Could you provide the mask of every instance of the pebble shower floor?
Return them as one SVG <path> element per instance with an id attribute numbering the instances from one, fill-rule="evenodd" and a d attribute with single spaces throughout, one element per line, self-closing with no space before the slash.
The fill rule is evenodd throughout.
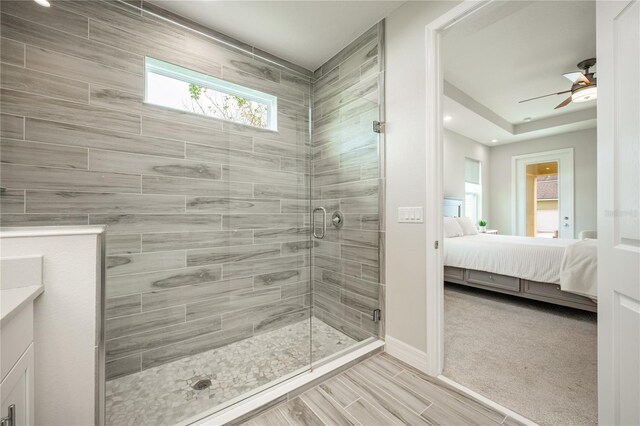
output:
<path id="1" fill-rule="evenodd" d="M 309 319 L 292 325 L 219 348 L 134 374 L 108 381 L 106 385 L 106 424 L 111 425 L 172 425 L 195 416 L 231 399 L 276 380 L 287 374 L 309 365 L 310 360 L 309 351 Z M 314 361 L 327 357 L 353 345 L 357 341 L 315 318 L 312 322 L 313 339 L 311 344 Z M 210 380 L 212 385 L 202 390 L 194 390 L 192 386 L 201 380 Z"/>

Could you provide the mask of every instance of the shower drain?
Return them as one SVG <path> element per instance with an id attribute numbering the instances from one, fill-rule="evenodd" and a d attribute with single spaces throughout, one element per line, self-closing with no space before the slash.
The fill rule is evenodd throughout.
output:
<path id="1" fill-rule="evenodd" d="M 207 379 L 201 379 L 194 383 L 192 386 L 193 389 L 199 391 L 204 390 L 209 388 L 212 384 L 211 380 Z"/>

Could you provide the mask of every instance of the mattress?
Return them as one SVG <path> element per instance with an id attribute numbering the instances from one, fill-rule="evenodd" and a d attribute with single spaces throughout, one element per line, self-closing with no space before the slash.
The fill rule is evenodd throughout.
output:
<path id="1" fill-rule="evenodd" d="M 566 251 L 562 264 L 560 278 L 561 290 L 588 297 L 595 301 L 597 300 L 597 240 L 593 239 L 586 239 L 571 245 Z"/>
<path id="2" fill-rule="evenodd" d="M 483 271 L 526 279 L 539 282 L 560 284 L 560 277 L 561 265 L 566 248 L 577 241 L 572 239 L 553 239 L 500 235 L 479 234 L 444 239 L 444 265 L 449 266 Z"/>

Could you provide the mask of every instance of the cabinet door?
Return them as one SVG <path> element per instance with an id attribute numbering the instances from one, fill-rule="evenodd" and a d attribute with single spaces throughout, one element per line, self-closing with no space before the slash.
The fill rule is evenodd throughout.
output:
<path id="1" fill-rule="evenodd" d="M 34 382 L 33 371 L 34 367 L 33 344 L 31 344 L 0 385 L 0 417 L 6 416 L 10 405 L 15 405 L 14 426 L 25 426 L 34 424 Z"/>

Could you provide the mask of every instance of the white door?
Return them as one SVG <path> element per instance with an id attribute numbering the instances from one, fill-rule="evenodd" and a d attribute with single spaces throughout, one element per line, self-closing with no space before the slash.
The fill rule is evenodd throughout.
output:
<path id="1" fill-rule="evenodd" d="M 640 425 L 640 170 L 640 1 L 597 1 L 598 119 L 598 371 L 599 425 Z"/>
<path id="2" fill-rule="evenodd" d="M 512 188 L 514 204 L 513 211 L 513 235 L 527 236 L 527 165 L 548 162 L 558 162 L 558 238 L 569 239 L 575 238 L 574 221 L 574 167 L 573 163 L 574 155 L 573 148 L 519 155 L 512 157 L 512 173 L 513 179 Z"/>

